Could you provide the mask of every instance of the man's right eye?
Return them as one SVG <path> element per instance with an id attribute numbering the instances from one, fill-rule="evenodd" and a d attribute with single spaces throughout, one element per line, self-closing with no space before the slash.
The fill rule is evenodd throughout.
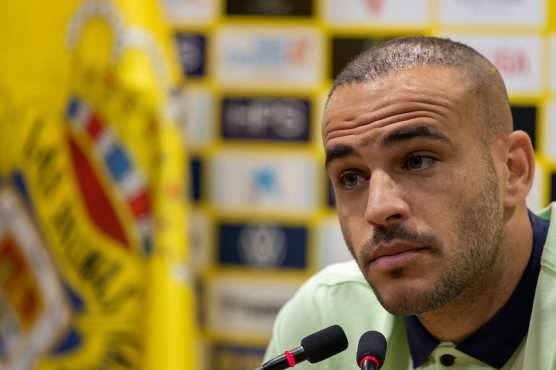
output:
<path id="1" fill-rule="evenodd" d="M 359 185 L 366 181 L 366 178 L 361 174 L 357 172 L 349 171 L 342 173 L 339 177 L 339 182 L 344 190 L 351 190 L 355 188 Z"/>

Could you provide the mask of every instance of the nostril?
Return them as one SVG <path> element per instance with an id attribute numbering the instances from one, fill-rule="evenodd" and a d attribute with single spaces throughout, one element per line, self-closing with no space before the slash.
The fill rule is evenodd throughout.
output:
<path id="1" fill-rule="evenodd" d="M 399 214 L 395 214 L 388 217 L 388 220 L 397 219 L 398 219 L 398 220 L 402 218 L 402 215 L 398 213 Z"/>

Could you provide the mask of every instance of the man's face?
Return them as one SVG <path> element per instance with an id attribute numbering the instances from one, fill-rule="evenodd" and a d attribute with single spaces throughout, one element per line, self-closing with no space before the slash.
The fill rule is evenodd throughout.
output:
<path id="1" fill-rule="evenodd" d="M 323 139 L 327 157 L 327 169 L 335 191 L 340 222 L 346 242 L 364 275 L 384 307 L 394 314 L 418 314 L 431 311 L 444 306 L 465 290 L 473 290 L 487 274 L 495 262 L 503 232 L 503 212 L 495 163 L 490 152 L 478 138 L 482 131 L 477 129 L 479 116 L 467 83 L 445 68 L 422 67 L 391 75 L 374 82 L 345 85 L 335 90 L 324 116 Z"/>

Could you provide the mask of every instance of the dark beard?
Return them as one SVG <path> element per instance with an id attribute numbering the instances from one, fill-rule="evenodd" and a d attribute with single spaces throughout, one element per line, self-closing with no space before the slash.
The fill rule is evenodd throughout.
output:
<path id="1" fill-rule="evenodd" d="M 435 310 L 447 304 L 461 294 L 463 290 L 485 281 L 497 259 L 503 234 L 503 211 L 499 198 L 499 188 L 493 160 L 489 154 L 485 153 L 484 159 L 486 170 L 484 181 L 478 194 L 475 198 L 464 201 L 456 217 L 456 223 L 458 239 L 458 245 L 455 250 L 456 254 L 449 260 L 444 260 L 444 265 L 438 279 L 428 290 L 399 297 L 393 302 L 386 302 L 365 271 L 364 266 L 359 262 L 359 266 L 365 277 L 378 299 L 386 310 L 393 314 L 402 315 L 414 315 Z M 416 242 L 430 248 L 431 252 L 441 254 L 443 249 L 440 241 L 433 234 L 419 234 L 406 228 L 401 223 L 390 227 L 378 226 L 372 240 L 363 247 L 360 258 L 356 258 L 353 248 L 349 242 L 349 235 L 344 232 L 345 238 L 351 253 L 357 261 L 368 261 L 377 244 L 395 239 Z M 391 271 L 391 277 L 395 279 L 403 278 L 404 273 L 403 269 Z"/>

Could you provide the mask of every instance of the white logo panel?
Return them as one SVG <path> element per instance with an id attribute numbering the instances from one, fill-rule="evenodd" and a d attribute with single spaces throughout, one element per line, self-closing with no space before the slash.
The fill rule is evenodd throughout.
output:
<path id="1" fill-rule="evenodd" d="M 526 203 L 528 208 L 535 212 L 536 212 L 546 207 L 547 204 L 545 203 L 544 194 L 545 174 L 544 167 L 537 162 L 535 164 L 535 169 L 534 180 L 532 188 L 526 199 Z"/>
<path id="2" fill-rule="evenodd" d="M 319 250 L 318 251 L 318 257 L 319 269 L 334 263 L 349 261 L 353 259 L 344 240 L 340 226 L 337 217 L 333 216 L 334 217 L 329 217 L 323 220 L 319 226 L 318 241 Z"/>
<path id="3" fill-rule="evenodd" d="M 274 321 L 277 314 L 283 305 L 290 299 L 301 284 L 297 282 L 268 279 L 256 279 L 244 277 L 219 275 L 208 283 L 208 322 L 209 330 L 214 333 L 225 334 L 237 336 L 267 336 L 271 334 Z"/>
<path id="4" fill-rule="evenodd" d="M 221 151 L 210 160 L 210 200 L 212 204 L 230 210 L 269 211 L 297 212 L 306 213 L 313 211 L 317 207 L 318 195 L 315 191 L 316 187 L 317 171 L 316 160 L 309 155 L 272 155 L 267 153 L 249 152 Z"/>
<path id="5" fill-rule="evenodd" d="M 188 87 L 182 97 L 180 97 L 181 115 L 182 119 L 183 135 L 186 145 L 193 149 L 200 149 L 213 141 L 214 137 L 214 123 L 216 119 L 214 112 L 214 105 L 215 107 L 214 97 L 206 88 L 200 88 Z"/>
<path id="6" fill-rule="evenodd" d="M 549 158 L 551 162 L 556 162 L 556 101 L 552 100 L 546 106 L 546 116 L 544 128 L 545 130 L 545 135 L 542 135 L 544 140 L 543 144 L 545 153 Z"/>
<path id="7" fill-rule="evenodd" d="M 494 64 L 501 73 L 507 88 L 510 94 L 528 94 L 539 95 L 543 87 L 543 77 L 542 68 L 544 57 L 543 42 L 541 37 L 537 36 L 488 36 L 484 37 L 458 34 L 448 36 L 454 40 L 462 42 L 474 48 L 482 54 Z"/>
<path id="8" fill-rule="evenodd" d="M 197 25 L 202 24 L 206 24 L 214 21 L 218 12 L 218 6 L 219 2 L 216 0 L 163 0 L 161 4 L 165 14 L 166 19 L 169 23 L 174 25 L 193 24 Z"/>
<path id="9" fill-rule="evenodd" d="M 545 25 L 546 17 L 545 0 L 440 0 L 439 4 L 440 10 L 440 19 L 443 24 L 447 26 L 462 25 L 468 26 L 473 25 L 498 26 L 524 26 L 541 27 Z"/>
<path id="10" fill-rule="evenodd" d="M 372 26 L 397 25 L 419 27 L 428 25 L 430 17 L 430 0 L 414 0 L 410 1 L 402 0 L 325 0 L 323 5 L 324 13 L 324 19 L 329 23 L 334 25 L 357 26 Z"/>
<path id="11" fill-rule="evenodd" d="M 322 67 L 323 43 L 322 36 L 316 28 L 302 27 L 273 28 L 269 27 L 242 27 L 226 26 L 219 29 L 216 33 L 214 39 L 217 63 L 215 69 L 216 78 L 219 83 L 230 86 L 251 87 L 268 87 L 268 85 L 279 86 L 312 87 L 321 81 L 322 73 Z"/>
<path id="12" fill-rule="evenodd" d="M 549 68 L 550 72 L 550 88 L 554 94 L 555 92 L 556 94 L 556 34 L 552 34 L 550 38 L 550 64 Z M 552 120 L 553 124 L 556 124 L 556 122 Z"/>
<path id="13" fill-rule="evenodd" d="M 210 254 L 213 243 L 212 234 L 212 226 L 210 218 L 204 212 L 192 210 L 188 219 L 188 233 L 190 249 L 191 261 L 190 265 L 197 271 L 202 271 L 206 269 L 210 266 Z"/>

